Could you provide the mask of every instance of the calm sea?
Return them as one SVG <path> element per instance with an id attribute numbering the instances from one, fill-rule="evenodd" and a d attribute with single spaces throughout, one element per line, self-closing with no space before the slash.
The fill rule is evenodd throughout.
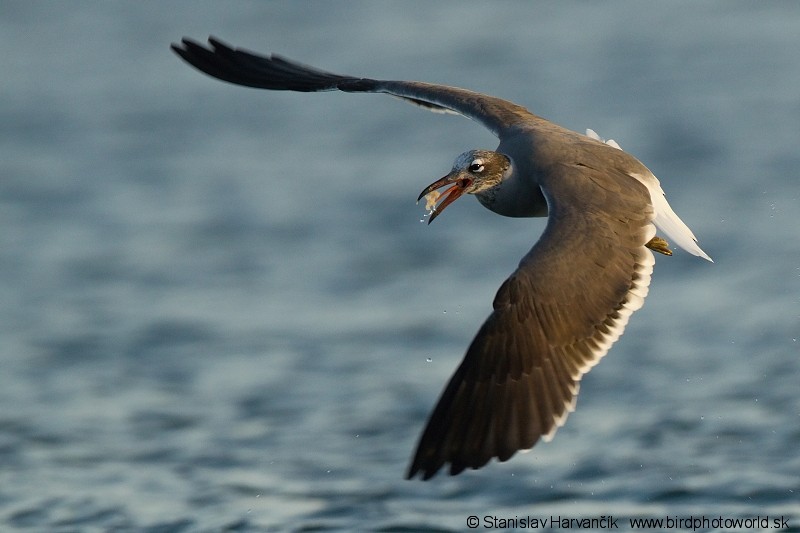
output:
<path id="1" fill-rule="evenodd" d="M 800 524 L 800 4 L 784 2 L 537 3 L 429 2 L 5 2 L 0 2 L 0 479 L 0 530 L 58 532 L 107 531 L 462 531 L 472 515 L 484 526 L 523 517 L 588 519 L 613 516 L 622 530 L 631 518 L 784 518 L 795 532 Z M 466 198 L 428 227 L 414 199 L 422 188 L 445 173 L 462 150 L 497 146 L 491 134 L 462 117 L 429 114 L 382 95 L 270 93 L 226 85 L 191 70 L 168 50 L 183 35 L 202 40 L 210 34 L 255 50 L 279 53 L 335 72 L 383 78 L 416 79 L 462 86 L 508 98 L 573 130 L 594 129 L 640 158 L 658 175 L 674 208 L 693 229 L 714 265 L 683 253 L 659 258 L 649 298 L 607 358 L 583 380 L 578 408 L 552 442 L 478 471 L 423 483 L 402 477 L 429 410 L 489 309 L 495 291 L 542 232 L 544 220 L 503 220 Z"/>

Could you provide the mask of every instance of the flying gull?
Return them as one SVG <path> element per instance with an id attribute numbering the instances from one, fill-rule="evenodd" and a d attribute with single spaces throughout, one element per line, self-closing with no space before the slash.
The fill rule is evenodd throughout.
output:
<path id="1" fill-rule="evenodd" d="M 203 73 L 234 84 L 263 89 L 308 92 L 329 91 L 385 93 L 433 111 L 460 114 L 483 124 L 501 140 L 497 150 L 470 150 L 458 156 L 450 172 L 424 189 L 417 200 L 427 197 L 432 207 L 429 223 L 462 194 L 474 194 L 483 206 L 500 215 L 512 217 L 548 217 L 545 231 L 496 294 L 491 314 L 479 330 L 462 361 L 442 393 L 420 439 L 406 478 L 429 479 L 447 464 L 451 475 L 485 466 L 493 457 L 505 462 L 518 451 L 532 448 L 539 439 L 550 440 L 575 406 L 581 378 L 600 360 L 623 332 L 631 314 L 640 308 L 648 291 L 655 259 L 651 249 L 671 256 L 667 242 L 656 235 L 656 227 L 676 245 L 694 255 L 712 260 L 698 245 L 695 236 L 670 207 L 656 177 L 644 165 L 612 141 L 605 143 L 589 129 L 586 136 L 560 127 L 511 102 L 465 89 L 421 82 L 380 80 L 341 75 L 306 66 L 276 55 L 263 56 L 232 47 L 211 36 L 208 48 L 187 38 L 171 47 L 179 56 Z M 447 187 L 440 198 L 438 190 Z"/>

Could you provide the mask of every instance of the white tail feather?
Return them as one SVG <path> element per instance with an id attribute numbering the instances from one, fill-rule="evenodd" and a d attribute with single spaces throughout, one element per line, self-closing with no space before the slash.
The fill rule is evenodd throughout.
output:
<path id="1" fill-rule="evenodd" d="M 666 237 L 679 247 L 692 254 L 713 262 L 711 258 L 697 245 L 697 239 L 690 229 L 671 208 L 656 177 L 651 174 L 645 176 L 638 174 L 632 174 L 635 178 L 644 184 L 649 190 L 655 213 L 654 224 L 664 233 Z"/>
<path id="2" fill-rule="evenodd" d="M 688 226 L 681 220 L 668 203 L 658 180 L 655 176 L 650 173 L 648 175 L 634 174 L 633 176 L 647 187 L 650 193 L 655 213 L 654 224 L 671 240 L 678 246 L 692 254 L 713 262 L 711 258 L 697 245 L 697 239 Z M 613 147 L 621 150 L 620 145 L 613 140 L 603 140 L 593 129 L 586 129 L 586 135 L 591 138 L 605 143 Z"/>

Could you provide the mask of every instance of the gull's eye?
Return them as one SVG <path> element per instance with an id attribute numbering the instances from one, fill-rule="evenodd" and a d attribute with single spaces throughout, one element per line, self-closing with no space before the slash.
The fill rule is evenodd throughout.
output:
<path id="1" fill-rule="evenodd" d="M 484 165 L 482 160 L 481 159 L 477 159 L 473 161 L 469 167 L 470 172 L 478 173 L 483 172 L 484 169 Z"/>

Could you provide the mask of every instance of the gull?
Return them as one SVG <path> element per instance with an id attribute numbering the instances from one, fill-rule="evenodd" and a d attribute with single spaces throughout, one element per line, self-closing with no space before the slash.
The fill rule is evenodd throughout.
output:
<path id="1" fill-rule="evenodd" d="M 585 136 L 554 124 L 509 101 L 465 89 L 423 82 L 382 80 L 334 74 L 275 55 L 264 56 L 232 47 L 211 36 L 207 47 L 187 38 L 171 47 L 185 61 L 208 75 L 234 84 L 262 89 L 313 92 L 337 90 L 352 93 L 385 93 L 435 112 L 460 114 L 486 127 L 501 140 L 496 150 L 474 149 L 458 155 L 449 173 L 423 189 L 417 201 L 426 196 L 432 208 L 428 224 L 463 194 L 472 194 L 487 209 L 507 217 L 548 217 L 544 232 L 495 295 L 492 312 L 469 345 L 464 358 L 442 392 L 420 438 L 405 477 L 429 479 L 446 466 L 451 475 L 483 467 L 493 458 L 504 463 L 518 451 L 530 450 L 539 440 L 549 441 L 575 407 L 581 378 L 602 358 L 624 330 L 632 313 L 641 308 L 648 291 L 655 259 L 651 250 L 672 256 L 667 240 L 656 236 L 656 228 L 683 250 L 710 261 L 710 257 L 698 246 L 696 237 L 670 206 L 656 177 L 647 167 L 612 141 L 604 142 L 590 129 Z"/>

